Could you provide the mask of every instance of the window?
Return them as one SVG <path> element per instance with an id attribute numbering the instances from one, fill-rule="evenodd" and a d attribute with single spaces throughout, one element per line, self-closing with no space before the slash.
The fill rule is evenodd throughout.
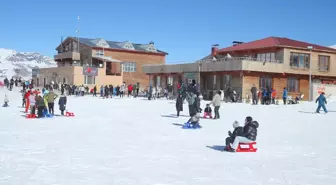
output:
<path id="1" fill-rule="evenodd" d="M 169 77 L 168 78 L 168 83 L 169 85 L 173 85 L 173 77 L 171 76 Z"/>
<path id="2" fill-rule="evenodd" d="M 136 63 L 134 62 L 124 62 L 123 65 L 123 72 L 136 72 Z"/>
<path id="3" fill-rule="evenodd" d="M 260 77 L 259 81 L 259 85 L 260 89 L 263 89 L 272 88 L 272 77 L 268 76 L 263 76 L 261 77 Z"/>
<path id="4" fill-rule="evenodd" d="M 328 56 L 324 56 L 320 55 L 319 57 L 318 68 L 319 66 L 319 71 L 323 71 L 325 72 L 329 71 L 330 59 L 330 57 Z"/>
<path id="5" fill-rule="evenodd" d="M 91 85 L 95 84 L 95 76 L 84 76 L 84 84 L 87 85 Z"/>
<path id="6" fill-rule="evenodd" d="M 275 53 L 264 53 L 260 54 L 257 54 L 257 60 L 259 61 L 274 62 L 276 61 L 275 57 Z"/>
<path id="7" fill-rule="evenodd" d="M 287 80 L 287 88 L 289 92 L 299 92 L 299 81 L 298 79 L 293 77 L 289 77 Z"/>
<path id="8" fill-rule="evenodd" d="M 310 56 L 309 54 L 295 53 L 292 52 L 290 56 L 290 66 L 296 68 L 308 69 L 309 67 L 310 60 Z"/>
<path id="9" fill-rule="evenodd" d="M 160 87 L 161 85 L 161 78 L 162 77 L 158 76 L 156 78 L 156 86 Z"/>
<path id="10" fill-rule="evenodd" d="M 96 52 L 96 56 L 104 56 L 104 51 L 102 50 L 97 50 Z"/>

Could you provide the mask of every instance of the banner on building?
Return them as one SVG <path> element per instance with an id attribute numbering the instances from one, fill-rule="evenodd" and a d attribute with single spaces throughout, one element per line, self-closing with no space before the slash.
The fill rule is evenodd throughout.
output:
<path id="1" fill-rule="evenodd" d="M 87 66 L 83 67 L 83 75 L 86 76 L 98 76 L 98 68 L 94 67 L 90 67 Z"/>

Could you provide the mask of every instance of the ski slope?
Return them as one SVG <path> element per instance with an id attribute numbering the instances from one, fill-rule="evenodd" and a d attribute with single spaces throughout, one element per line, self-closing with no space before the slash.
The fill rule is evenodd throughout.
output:
<path id="1" fill-rule="evenodd" d="M 189 118 L 183 116 L 176 118 L 170 115 L 175 114 L 175 102 L 164 100 L 149 101 L 142 99 L 126 98 L 122 99 L 116 98 L 106 100 L 89 96 L 85 97 L 69 97 L 68 102 L 68 109 L 76 114 L 76 118 L 56 117 L 50 119 L 24 119 L 23 109 L 18 107 L 21 103 L 21 98 L 18 92 L 7 92 L 11 103 L 9 108 L 0 108 L 0 185 L 7 185 L 144 185 L 299 185 L 331 185 L 336 184 L 336 141 L 334 134 L 336 127 L 335 119 L 336 113 L 336 104 L 332 103 L 326 106 L 331 112 L 327 114 L 311 114 L 315 111 L 316 105 L 312 103 L 305 103 L 298 105 L 287 105 L 255 106 L 244 104 L 223 104 L 220 110 L 221 120 L 201 120 L 202 129 L 196 130 L 183 130 L 176 124 L 182 124 Z M 232 123 L 235 119 L 242 123 L 246 116 L 251 116 L 260 123 L 257 140 L 258 153 L 230 153 L 218 151 L 224 144 L 228 130 L 232 130 Z M 0 88 L 0 101 L 3 101 L 5 91 Z M 186 103 L 182 115 L 188 115 Z M 59 113 L 57 105 L 54 110 Z"/>

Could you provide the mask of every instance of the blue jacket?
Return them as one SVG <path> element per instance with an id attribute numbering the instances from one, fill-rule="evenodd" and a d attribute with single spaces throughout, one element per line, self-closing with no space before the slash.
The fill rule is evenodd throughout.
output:
<path id="1" fill-rule="evenodd" d="M 288 94 L 288 93 L 287 89 L 284 89 L 283 94 L 283 98 L 287 98 Z"/>
<path id="2" fill-rule="evenodd" d="M 267 92 L 268 91 L 264 90 L 262 92 L 263 97 L 267 97 Z"/>
<path id="3" fill-rule="evenodd" d="M 319 94 L 321 95 L 316 99 L 316 104 L 318 102 L 319 105 L 325 105 L 327 102 L 325 96 L 323 94 Z"/>

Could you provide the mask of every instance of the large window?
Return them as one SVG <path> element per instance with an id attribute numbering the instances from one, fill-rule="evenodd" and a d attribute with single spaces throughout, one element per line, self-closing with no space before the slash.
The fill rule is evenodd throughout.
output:
<path id="1" fill-rule="evenodd" d="M 104 56 L 104 51 L 102 50 L 97 50 L 96 52 L 96 56 Z"/>
<path id="2" fill-rule="evenodd" d="M 123 65 L 123 72 L 136 72 L 136 63 L 134 62 L 124 62 Z"/>
<path id="3" fill-rule="evenodd" d="M 293 77 L 289 77 L 287 80 L 287 88 L 289 92 L 299 92 L 299 81 L 298 79 Z"/>
<path id="4" fill-rule="evenodd" d="M 95 76 L 84 76 L 84 84 L 87 85 L 91 85 L 95 84 Z"/>
<path id="5" fill-rule="evenodd" d="M 330 67 L 329 64 L 330 66 L 330 57 L 328 56 L 324 56 L 320 55 L 319 57 L 319 61 L 318 63 L 319 67 L 319 71 L 323 71 L 325 72 L 329 71 Z"/>
<path id="6" fill-rule="evenodd" d="M 272 77 L 268 76 L 263 76 L 261 77 L 260 77 L 259 81 L 259 85 L 260 89 L 263 89 L 272 88 Z"/>
<path id="7" fill-rule="evenodd" d="M 265 62 L 263 61 L 270 62 L 276 62 L 275 53 L 263 53 L 261 54 L 257 54 L 257 59 L 258 61 L 262 61 Z"/>
<path id="8" fill-rule="evenodd" d="M 295 53 L 291 52 L 290 59 L 290 66 L 296 68 L 308 69 L 309 67 L 310 56 L 309 54 Z"/>

